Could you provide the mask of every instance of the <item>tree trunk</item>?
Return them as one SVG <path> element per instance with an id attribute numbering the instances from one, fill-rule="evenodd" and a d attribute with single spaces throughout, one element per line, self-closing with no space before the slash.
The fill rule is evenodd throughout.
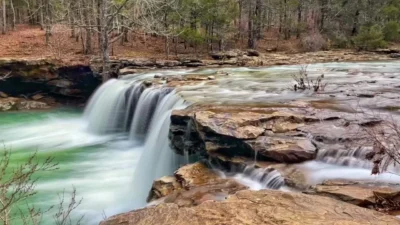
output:
<path id="1" fill-rule="evenodd" d="M 15 30 L 16 22 L 16 14 L 13 2 L 13 0 L 10 0 L 10 5 L 12 12 L 12 19 L 11 24 L 12 30 Z"/>
<path id="2" fill-rule="evenodd" d="M 7 28 L 6 10 L 6 4 L 5 0 L 2 0 L 2 33 L 3 35 L 6 34 Z"/>
<path id="3" fill-rule="evenodd" d="M 108 1 L 106 0 L 99 0 L 100 2 L 100 25 L 101 31 L 100 29 L 101 39 L 101 44 L 102 64 L 102 74 L 103 82 L 105 82 L 110 79 L 109 66 L 109 59 L 110 61 L 109 54 L 109 47 L 108 30 L 107 17 Z"/>
<path id="4" fill-rule="evenodd" d="M 297 39 L 299 39 L 301 34 L 301 32 L 302 28 L 301 30 L 302 23 L 301 25 L 302 15 L 302 0 L 299 0 L 298 6 L 297 9 L 297 36 L 296 34 Z"/>
<path id="5" fill-rule="evenodd" d="M 45 26 L 46 30 L 45 28 L 46 32 L 45 35 L 46 41 L 46 45 L 48 45 L 50 44 L 51 28 L 50 10 L 50 3 L 49 1 L 51 0 L 46 0 L 45 3 L 46 23 L 45 21 L 46 25 Z"/>
<path id="6" fill-rule="evenodd" d="M 83 0 L 82 2 L 83 10 L 83 15 L 84 23 L 86 28 L 85 29 L 86 36 L 85 37 L 85 45 L 84 54 L 87 55 L 92 53 L 92 45 L 91 40 L 92 34 L 91 29 L 91 25 L 89 17 L 89 8 L 90 8 L 87 0 Z"/>
<path id="7" fill-rule="evenodd" d="M 255 44 L 253 28 L 254 23 L 253 12 L 252 1 L 254 0 L 249 0 L 249 4 L 248 27 L 248 48 L 253 49 L 255 48 Z"/>

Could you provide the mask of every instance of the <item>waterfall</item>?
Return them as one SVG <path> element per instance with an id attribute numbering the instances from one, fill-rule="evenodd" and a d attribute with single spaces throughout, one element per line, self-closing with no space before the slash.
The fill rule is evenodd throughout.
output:
<path id="1" fill-rule="evenodd" d="M 145 206 L 148 194 L 154 180 L 163 176 L 172 174 L 179 166 L 183 159 L 183 157 L 175 154 L 171 148 L 170 150 L 168 136 L 170 124 L 170 116 L 173 109 L 185 108 L 187 106 L 182 99 L 173 92 L 165 96 L 158 104 L 149 127 L 149 133 L 146 139 L 142 155 L 138 164 L 134 172 L 133 180 L 134 186 L 132 192 L 135 193 L 132 206 L 136 208 Z"/>
<path id="2" fill-rule="evenodd" d="M 140 80 L 133 78 L 130 80 L 123 79 L 117 80 L 113 79 L 103 84 L 92 97 L 84 113 L 84 117 L 88 122 L 88 131 L 99 134 L 120 133 L 125 133 L 127 139 L 133 143 L 141 143 L 138 148 L 137 144 L 133 148 L 140 151 L 141 155 L 133 175 L 133 187 L 130 188 L 133 198 L 134 198 L 129 208 L 137 208 L 145 206 L 148 194 L 154 180 L 163 176 L 170 175 L 176 170 L 183 161 L 183 157 L 176 154 L 169 146 L 168 136 L 170 124 L 170 116 L 173 109 L 185 108 L 187 105 L 181 97 L 174 91 L 170 88 L 156 87 L 145 87 Z"/>

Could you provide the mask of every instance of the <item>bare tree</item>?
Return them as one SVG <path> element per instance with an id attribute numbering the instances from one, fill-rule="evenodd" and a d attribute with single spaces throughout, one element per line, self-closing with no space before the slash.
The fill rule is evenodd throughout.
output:
<path id="1" fill-rule="evenodd" d="M 42 221 L 43 215 L 53 209 L 54 205 L 45 210 L 37 208 L 33 205 L 29 204 L 29 198 L 37 194 L 35 188 L 38 180 L 37 173 L 46 172 L 53 172 L 58 169 L 58 164 L 54 162 L 54 159 L 50 157 L 41 162 L 37 159 L 37 152 L 35 152 L 25 161 L 19 165 L 15 166 L 10 166 L 11 158 L 11 150 L 4 150 L 0 158 L 0 224 L 7 225 L 11 225 L 15 224 L 15 221 L 21 221 L 23 225 L 39 225 Z M 56 225 L 80 225 L 83 219 L 83 216 L 79 217 L 74 223 L 72 217 L 72 212 L 82 203 L 82 199 L 77 200 L 76 195 L 76 190 L 74 187 L 68 202 L 66 200 L 65 195 L 65 191 L 59 195 L 59 202 L 56 213 L 52 216 Z"/>
<path id="2" fill-rule="evenodd" d="M 13 210 L 18 210 L 19 208 L 18 204 L 26 200 L 30 197 L 36 194 L 35 188 L 37 180 L 33 176 L 39 172 L 53 171 L 57 169 L 57 163 L 53 163 L 53 158 L 47 158 L 42 162 L 38 162 L 37 157 L 37 152 L 31 155 L 26 161 L 14 168 L 10 168 L 11 151 L 8 150 L 4 151 L 0 160 L 0 220 L 5 225 L 11 225 L 13 220 L 15 220 L 12 213 Z"/>

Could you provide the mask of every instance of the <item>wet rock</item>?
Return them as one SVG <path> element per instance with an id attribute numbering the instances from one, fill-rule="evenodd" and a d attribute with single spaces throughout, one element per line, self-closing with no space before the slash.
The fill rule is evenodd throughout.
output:
<path id="1" fill-rule="evenodd" d="M 305 138 L 295 137 L 277 137 L 263 136 L 251 141 L 246 141 L 246 143 L 250 145 L 253 150 L 259 154 L 275 161 L 285 163 L 297 163 L 306 161 L 311 160 L 316 158 L 316 148 L 309 139 Z"/>
<path id="2" fill-rule="evenodd" d="M 240 55 L 236 52 L 232 51 L 228 51 L 226 52 L 211 52 L 210 55 L 213 59 L 218 60 L 229 59 L 234 58 L 239 56 Z"/>
<path id="3" fill-rule="evenodd" d="M 248 51 L 247 49 L 247 54 L 248 56 L 259 57 L 260 56 L 260 52 L 258 52 L 258 51 L 253 49 L 249 49 Z"/>
<path id="4" fill-rule="evenodd" d="M 228 195 L 233 194 L 239 191 L 248 189 L 248 188 L 231 179 L 219 179 L 212 182 L 205 184 L 193 187 L 187 190 L 180 190 L 173 193 L 164 198 L 161 202 L 164 203 L 172 203 L 176 204 L 180 207 L 191 207 L 199 205 L 207 201 L 220 201 L 225 200 Z"/>
<path id="5" fill-rule="evenodd" d="M 279 191 L 264 190 L 262 191 L 241 191 L 230 197 L 225 201 L 220 202 L 212 201 L 206 201 L 194 207 L 181 207 L 177 204 L 163 204 L 111 217 L 100 223 L 102 225 L 117 225 L 121 224 L 128 225 L 158 225 L 187 224 L 189 220 L 191 225 L 242 224 L 252 225 L 283 224 L 299 224 L 318 225 L 323 224 L 332 225 L 341 224 L 364 225 L 368 224 L 381 225 L 392 225 L 400 223 L 399 219 L 371 210 L 362 208 L 333 199 L 326 197 Z"/>
<path id="6" fill-rule="evenodd" d="M 125 68 L 123 68 L 119 70 L 118 74 L 122 76 L 124 75 L 128 75 L 137 73 L 138 71 L 138 70 L 133 68 L 127 67 Z"/>
<path id="7" fill-rule="evenodd" d="M 43 99 L 45 96 L 41 94 L 36 94 L 32 96 L 31 99 L 36 101 L 39 100 Z"/>
<path id="8" fill-rule="evenodd" d="M 150 192 L 150 194 L 148 198 L 148 202 L 156 200 L 167 196 L 171 194 L 175 191 L 182 189 L 182 185 L 177 181 L 176 177 L 172 176 L 167 176 L 159 179 L 153 182 L 152 188 Z"/>
<path id="9" fill-rule="evenodd" d="M 316 147 L 306 138 L 306 134 L 300 135 L 295 132 L 304 125 L 305 121 L 320 121 L 320 118 L 309 117 L 299 114 L 291 113 L 291 109 L 278 109 L 270 108 L 260 109 L 242 108 L 238 109 L 218 108 L 213 109 L 193 110 L 193 114 L 185 116 L 176 111 L 172 114 L 172 123 L 170 135 L 172 141 L 172 145 L 179 153 L 184 149 L 190 149 L 190 151 L 205 151 L 206 154 L 217 153 L 221 153 L 231 156 L 243 156 L 247 157 L 255 155 L 265 160 L 272 160 L 276 162 L 289 163 L 296 163 L 314 159 L 316 155 Z M 188 121 L 194 121 L 190 127 L 187 126 Z M 333 118 L 327 112 L 325 118 Z M 190 129 L 190 135 L 185 137 L 183 134 L 188 134 L 188 129 Z M 288 137 L 284 134 L 292 132 Z M 185 112 L 191 112 L 188 108 Z"/>
<path id="10" fill-rule="evenodd" d="M 400 188 L 395 186 L 390 186 L 382 184 L 372 183 L 354 182 L 335 180 L 333 181 L 327 181 L 320 185 L 318 185 L 314 188 L 315 194 L 320 195 L 331 197 L 352 204 L 363 207 L 375 208 L 379 208 L 381 204 L 382 200 L 386 200 L 394 205 L 399 205 L 400 201 Z"/>
<path id="11" fill-rule="evenodd" d="M 32 101 L 27 101 L 23 100 L 19 102 L 17 107 L 19 111 L 20 110 L 24 110 L 41 109 L 46 109 L 50 107 L 45 103 L 44 102 Z"/>
<path id="12" fill-rule="evenodd" d="M 187 165 L 177 170 L 173 177 L 164 177 L 154 182 L 148 200 L 151 201 L 155 201 L 167 203 L 175 203 L 182 207 L 183 206 L 188 206 L 186 207 L 197 205 L 204 201 L 222 199 L 229 194 L 233 194 L 240 190 L 248 189 L 246 187 L 233 180 L 221 178 L 213 171 L 203 164 L 198 162 L 193 164 Z"/>
<path id="13" fill-rule="evenodd" d="M 10 97 L 5 93 L 0 91 L 0 96 L 1 98 L 5 98 Z"/>
<path id="14" fill-rule="evenodd" d="M 210 80 L 215 80 L 216 79 L 215 76 L 208 76 L 207 79 Z"/>
<path id="15" fill-rule="evenodd" d="M 220 179 L 220 178 L 216 173 L 211 170 L 205 165 L 202 163 L 196 163 L 188 165 L 182 167 L 175 172 L 175 176 L 185 189 L 189 189 L 190 187 L 202 185 L 208 183 L 213 182 Z"/>
<path id="16" fill-rule="evenodd" d="M 61 66 L 58 62 L 47 59 L 0 59 L 0 74 L 6 74 L 11 73 L 9 78 L 0 82 L 0 90 L 6 93 L 10 96 L 18 96 L 22 95 L 26 96 L 30 96 L 34 93 L 40 92 L 48 94 L 60 101 L 64 101 L 69 99 L 85 101 L 93 92 L 101 82 L 101 77 L 92 71 L 91 67 L 84 65 Z M 65 89 L 70 89 L 81 90 L 73 96 L 72 96 Z M 68 93 L 65 97 L 64 93 Z"/>
<path id="17" fill-rule="evenodd" d="M 18 109 L 17 104 L 19 100 L 18 98 L 0 98 L 0 111 L 7 111 L 16 110 Z"/>
<path id="18" fill-rule="evenodd" d="M 400 58 L 400 53 L 392 53 L 391 55 L 390 53 L 390 58 L 396 58 L 394 59 Z"/>
<path id="19" fill-rule="evenodd" d="M 234 171 L 239 173 L 243 172 L 246 167 L 251 166 L 257 169 L 261 168 L 271 172 L 275 170 L 282 176 L 284 180 L 284 184 L 288 187 L 301 191 L 305 191 L 309 190 L 311 186 L 308 182 L 306 175 L 303 171 L 298 169 L 296 165 L 278 163 L 262 161 L 258 160 L 255 163 L 254 158 L 236 157 L 230 158 L 220 154 L 213 154 L 209 156 L 212 163 L 221 167 L 220 169 L 228 171 Z"/>

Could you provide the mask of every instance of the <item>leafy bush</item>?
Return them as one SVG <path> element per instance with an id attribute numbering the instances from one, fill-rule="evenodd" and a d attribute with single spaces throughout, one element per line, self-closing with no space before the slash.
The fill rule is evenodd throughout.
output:
<path id="1" fill-rule="evenodd" d="M 387 41 L 394 41 L 399 40 L 400 36 L 400 25 L 399 23 L 394 21 L 389 21 L 391 22 L 386 23 L 385 27 L 383 29 L 384 39 Z"/>
<path id="2" fill-rule="evenodd" d="M 336 35 L 332 37 L 331 36 L 332 46 L 335 48 L 348 48 L 350 44 L 350 40 L 344 35 L 342 34 L 338 34 L 340 35 Z"/>
<path id="3" fill-rule="evenodd" d="M 355 47 L 361 50 L 373 50 L 379 48 L 383 48 L 387 46 L 387 44 L 384 40 L 384 35 L 382 31 L 379 26 L 375 25 L 374 26 L 368 27 L 365 26 L 361 27 L 361 30 L 359 34 L 354 38 L 353 39 Z"/>
<path id="4" fill-rule="evenodd" d="M 304 51 L 311 52 L 315 51 L 326 50 L 328 46 L 327 43 L 327 42 L 323 36 L 319 33 L 313 33 L 302 37 L 301 40 L 302 47 Z"/>

